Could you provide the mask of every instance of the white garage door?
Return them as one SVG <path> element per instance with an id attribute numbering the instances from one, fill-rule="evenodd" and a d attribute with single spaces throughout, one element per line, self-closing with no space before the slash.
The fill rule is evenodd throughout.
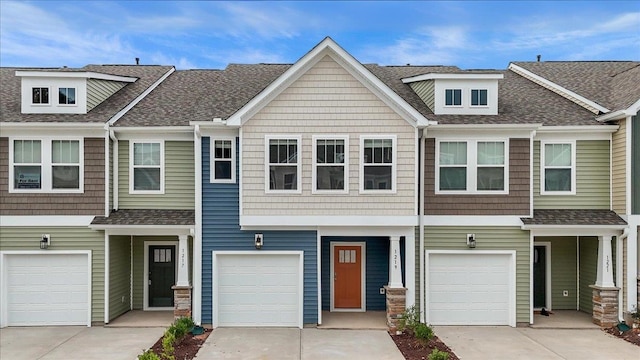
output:
<path id="1" fill-rule="evenodd" d="M 484 253 L 477 251 L 470 251 L 463 253 L 440 253 L 427 251 L 428 271 L 426 277 L 427 299 L 427 322 L 434 325 L 508 325 L 515 326 L 515 278 L 513 266 L 514 253 Z"/>
<path id="2" fill-rule="evenodd" d="M 90 287 L 88 254 L 48 254 L 4 254 L 3 272 L 6 272 L 6 282 L 1 289 L 5 292 L 7 320 L 2 323 L 8 326 L 78 325 L 89 325 Z"/>
<path id="3" fill-rule="evenodd" d="M 221 326 L 245 326 L 302 327 L 302 252 L 280 253 L 270 253 L 266 252 L 254 253 L 245 252 L 244 254 L 232 254 L 214 253 L 214 312 L 215 316 L 214 325 Z"/>

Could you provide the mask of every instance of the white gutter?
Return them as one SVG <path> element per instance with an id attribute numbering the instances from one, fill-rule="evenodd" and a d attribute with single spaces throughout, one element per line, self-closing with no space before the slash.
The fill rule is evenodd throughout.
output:
<path id="1" fill-rule="evenodd" d="M 118 180 L 119 174 L 119 159 L 118 155 L 119 151 L 119 143 L 114 131 L 110 129 L 109 135 L 113 143 L 113 149 L 114 147 L 113 156 L 113 209 L 117 211 L 119 208 L 119 178 Z"/>
<path id="2" fill-rule="evenodd" d="M 420 203 L 418 216 L 419 224 L 419 260 L 420 264 L 419 265 L 420 269 L 419 274 L 420 281 L 419 285 L 420 293 L 420 302 L 419 306 L 420 310 L 420 321 L 424 323 L 425 321 L 425 291 L 424 287 L 425 281 L 425 262 L 424 255 L 425 251 L 424 236 L 424 210 L 425 180 L 425 173 L 426 135 L 427 129 L 423 129 L 422 137 L 419 142 L 420 146 L 420 172 L 419 176 L 420 180 L 419 185 L 419 205 Z"/>
<path id="3" fill-rule="evenodd" d="M 195 125 L 194 132 L 194 144 L 195 188 L 195 227 L 193 237 L 194 258 L 192 268 L 193 273 L 192 277 L 194 283 L 192 297 L 192 314 L 194 321 L 197 325 L 201 325 L 202 319 L 201 305 L 202 291 L 202 220 L 202 165 L 201 142 L 201 134 L 199 125 Z"/>
<path id="4" fill-rule="evenodd" d="M 542 126 L 536 130 L 537 132 L 542 134 L 553 133 L 571 132 L 574 133 L 591 133 L 595 132 L 608 133 L 613 133 L 619 129 L 619 125 L 585 125 L 581 126 Z"/>

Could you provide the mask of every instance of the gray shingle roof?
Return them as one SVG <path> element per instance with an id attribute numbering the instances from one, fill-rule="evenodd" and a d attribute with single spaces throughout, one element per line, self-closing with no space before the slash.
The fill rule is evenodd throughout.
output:
<path id="1" fill-rule="evenodd" d="M 170 70 L 171 66 L 110 65 L 109 65 L 88 65 L 82 68 L 76 69 L 64 68 L 60 69 L 14 68 L 0 68 L 0 122 L 105 122 L 127 105 Z M 82 71 L 95 72 L 113 75 L 133 77 L 139 78 L 134 83 L 130 83 L 86 114 L 21 114 L 21 78 L 14 75 L 16 70 L 39 71 L 56 71 L 77 72 Z"/>
<path id="2" fill-rule="evenodd" d="M 111 212 L 108 217 L 95 217 L 91 224 L 94 225 L 160 225 L 164 226 L 181 225 L 195 225 L 195 210 L 173 210 L 151 209 L 119 209 L 121 210 Z"/>
<path id="3" fill-rule="evenodd" d="M 570 209 L 551 209 L 547 210 L 534 210 L 534 214 L 533 218 L 520 218 L 525 225 L 607 225 L 628 225 L 625 221 L 613 211 L 607 210 L 586 210 L 582 209 L 578 210 Z"/>
<path id="4" fill-rule="evenodd" d="M 555 83 L 603 106 L 610 110 L 615 111 L 627 108 L 640 98 L 640 61 L 551 61 L 549 62 L 514 62 L 514 64 Z"/>

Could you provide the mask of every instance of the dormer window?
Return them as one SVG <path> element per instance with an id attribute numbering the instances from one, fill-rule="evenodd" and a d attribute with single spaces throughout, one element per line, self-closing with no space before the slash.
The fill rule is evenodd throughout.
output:
<path id="1" fill-rule="evenodd" d="M 488 90 L 486 89 L 472 89 L 471 92 L 471 106 L 487 106 L 488 104 Z"/>
<path id="2" fill-rule="evenodd" d="M 58 98 L 59 98 L 58 103 L 62 105 L 75 105 L 76 103 L 76 90 L 75 88 L 67 87 L 61 87 L 60 89 L 59 87 Z"/>
<path id="3" fill-rule="evenodd" d="M 49 88 L 45 87 L 33 87 L 32 90 L 32 104 L 49 104 Z"/>
<path id="4" fill-rule="evenodd" d="M 446 89 L 445 92 L 445 105 L 448 106 L 461 106 L 462 104 L 462 90 L 460 89 Z"/>

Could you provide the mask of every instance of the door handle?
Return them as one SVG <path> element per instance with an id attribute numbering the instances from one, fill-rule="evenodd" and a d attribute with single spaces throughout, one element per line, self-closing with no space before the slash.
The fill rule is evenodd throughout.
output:
<path id="1" fill-rule="evenodd" d="M 148 285 L 151 285 L 151 279 L 148 280 Z"/>
<path id="2" fill-rule="evenodd" d="M 334 281 L 338 280 L 337 279 L 337 272 L 334 272 Z"/>

